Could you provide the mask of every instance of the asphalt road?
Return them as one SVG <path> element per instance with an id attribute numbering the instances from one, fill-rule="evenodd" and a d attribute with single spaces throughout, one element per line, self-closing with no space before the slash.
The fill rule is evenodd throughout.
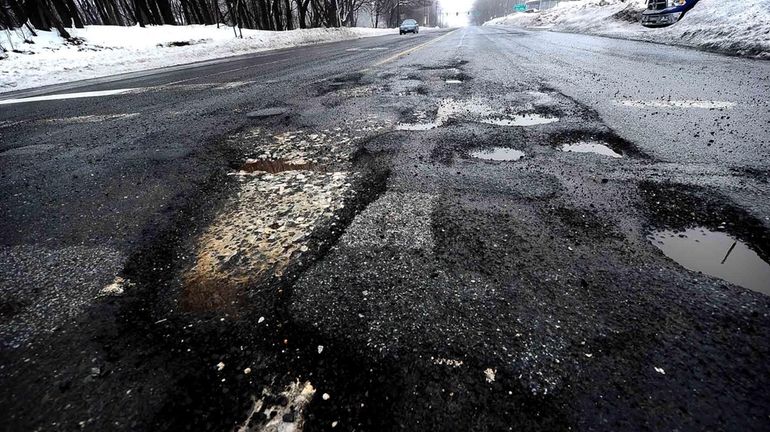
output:
<path id="1" fill-rule="evenodd" d="M 408 36 L 390 36 L 295 48 L 0 95 L 0 374 L 2 430 L 278 430 L 290 426 L 306 430 L 763 430 L 770 428 L 770 278 L 764 278 L 770 256 L 770 63 L 633 41 L 495 27 L 474 27 Z M 724 260 L 703 273 L 695 271 L 712 251 Z"/>

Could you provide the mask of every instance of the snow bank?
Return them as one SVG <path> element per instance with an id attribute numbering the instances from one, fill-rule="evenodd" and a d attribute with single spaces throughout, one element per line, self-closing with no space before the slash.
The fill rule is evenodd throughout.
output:
<path id="1" fill-rule="evenodd" d="M 646 6 L 644 0 L 580 0 L 562 2 L 557 7 L 537 13 L 516 13 L 489 21 L 483 25 L 509 25 L 536 28 L 545 28 L 560 31 L 591 34 L 695 47 L 724 53 L 770 59 L 770 0 L 743 0 L 739 2 L 723 0 L 701 0 L 685 16 L 682 20 L 673 26 L 655 29 L 642 27 L 639 23 L 639 16 Z"/>
<path id="2" fill-rule="evenodd" d="M 76 40 L 70 43 L 59 37 L 58 32 L 37 31 L 38 36 L 32 38 L 26 29 L 11 31 L 0 30 L 0 43 L 7 51 L 5 60 L 0 57 L 0 92 L 167 66 L 272 49 L 398 33 L 393 29 L 353 28 L 322 28 L 282 31 L 243 30 L 243 39 L 235 38 L 232 28 L 200 25 L 183 26 L 150 26 L 146 27 L 88 26 L 83 29 L 67 29 Z M 34 43 L 24 43 L 25 39 Z"/>

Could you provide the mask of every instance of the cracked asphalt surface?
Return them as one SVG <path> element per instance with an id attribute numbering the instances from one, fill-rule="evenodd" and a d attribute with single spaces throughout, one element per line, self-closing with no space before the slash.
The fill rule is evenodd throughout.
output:
<path id="1" fill-rule="evenodd" d="M 646 43 L 507 28 L 473 27 L 409 36 L 390 36 L 303 47 L 3 95 L 1 99 L 131 88 L 109 96 L 0 105 L 0 406 L 3 430 L 446 430 L 763 430 L 770 428 L 770 280 L 753 290 L 679 265 L 650 240 L 651 233 L 697 229 L 722 232 L 770 262 L 770 63 Z M 519 160 L 479 159 L 476 152 L 499 149 L 523 152 Z M 569 149 L 604 149 L 605 154 L 562 151 Z"/>

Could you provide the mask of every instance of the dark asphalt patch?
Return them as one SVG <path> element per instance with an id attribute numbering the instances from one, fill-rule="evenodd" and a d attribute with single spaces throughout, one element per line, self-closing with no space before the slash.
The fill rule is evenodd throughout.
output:
<path id="1" fill-rule="evenodd" d="M 440 77 L 446 81 L 457 81 L 464 82 L 469 81 L 473 78 L 466 73 L 460 71 L 454 72 L 440 75 L 442 76 Z"/>
<path id="2" fill-rule="evenodd" d="M 770 183 L 770 169 L 760 169 L 748 167 L 742 167 L 738 168 L 731 168 L 731 171 L 739 175 L 749 176 L 764 184 Z"/>
<path id="3" fill-rule="evenodd" d="M 602 240 L 610 238 L 618 239 L 622 239 L 623 235 L 619 231 L 617 226 L 611 221 L 601 217 L 594 212 L 584 209 L 579 209 L 563 207 L 557 207 L 547 212 L 558 218 L 565 230 L 565 237 L 579 242 L 589 238 L 589 241 Z"/>
<path id="4" fill-rule="evenodd" d="M 287 113 L 289 109 L 282 107 L 270 107 L 272 108 L 267 108 L 247 113 L 246 116 L 251 119 L 260 119 L 272 117 L 282 115 Z"/>

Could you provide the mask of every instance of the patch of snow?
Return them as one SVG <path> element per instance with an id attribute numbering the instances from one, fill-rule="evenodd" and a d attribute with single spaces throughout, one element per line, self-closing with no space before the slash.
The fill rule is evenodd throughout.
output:
<path id="1" fill-rule="evenodd" d="M 556 7 L 536 13 L 515 13 L 488 21 L 483 25 L 505 25 L 534 28 L 546 28 L 551 30 L 599 35 L 654 42 L 673 45 L 682 45 L 731 54 L 770 59 L 770 3 L 766 0 L 744 0 L 738 3 L 721 0 L 700 0 L 677 24 L 662 28 L 646 28 L 640 25 L 640 14 L 645 8 L 645 0 L 579 0 L 561 2 Z"/>
<path id="2" fill-rule="evenodd" d="M 232 27 L 196 25 L 178 26 L 165 25 L 141 27 L 97 26 L 87 26 L 82 29 L 68 29 L 72 37 L 77 39 L 79 43 L 68 42 L 60 37 L 57 31 L 36 31 L 38 35 L 33 37 L 27 29 L 0 32 L 0 45 L 9 50 L 5 59 L 0 59 L 0 92 L 8 91 L 78 80 L 194 62 L 281 48 L 391 34 L 395 34 L 395 29 L 355 28 L 318 28 L 287 31 L 268 31 L 243 29 L 243 39 L 235 38 Z M 184 46 L 172 46 L 182 42 Z M 24 43 L 25 39 L 35 43 Z"/>
<path id="3" fill-rule="evenodd" d="M 485 378 L 488 383 L 491 383 L 495 381 L 496 369 L 488 368 L 484 370 L 484 372 Z"/>

